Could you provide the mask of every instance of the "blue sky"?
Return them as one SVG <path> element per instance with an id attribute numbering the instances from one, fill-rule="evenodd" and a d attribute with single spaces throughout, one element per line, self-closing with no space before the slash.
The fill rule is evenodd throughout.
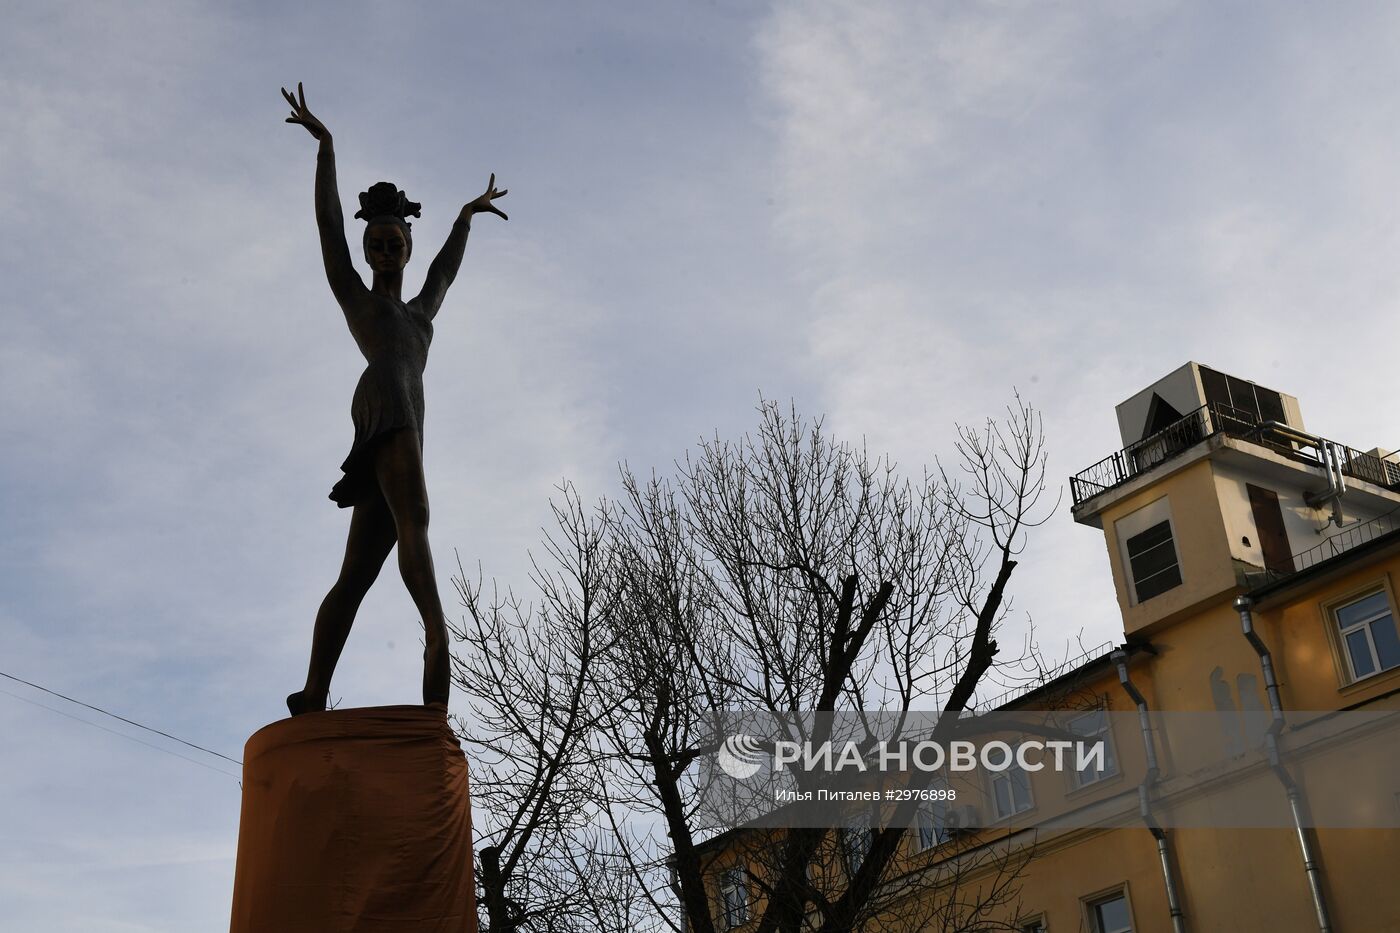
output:
<path id="1" fill-rule="evenodd" d="M 735 435 L 753 426 L 758 396 L 788 400 L 916 472 L 950 449 L 951 425 L 998 413 L 1016 389 L 1044 411 L 1056 482 L 1119 447 L 1112 405 L 1191 358 L 1298 396 L 1309 427 L 1360 448 L 1400 446 L 1393 347 L 1400 345 L 1399 10 L 1392 5 L 715 2 L 705 3 L 296 5 L 30 3 L 10 12 L 0 46 L 4 341 L 0 341 L 0 668 L 235 756 L 303 677 L 311 618 L 339 563 L 347 517 L 325 498 L 350 441 L 349 397 L 362 364 L 321 275 L 311 204 L 315 142 L 285 117 L 278 87 L 304 81 L 310 107 L 335 133 L 343 198 L 390 178 L 423 204 L 409 291 L 460 209 L 496 172 L 511 220 L 479 219 L 438 328 L 427 375 L 427 464 L 443 593 L 455 558 L 519 585 L 554 485 L 567 477 L 589 498 L 616 490 L 616 463 L 664 467 L 705 434 Z M 188 762 L 33 705 L 98 718 L 9 681 L 0 683 L 0 929 L 188 932 L 227 925 L 239 790 L 217 758 Z M 1033 541 L 1014 585 L 1017 612 L 1033 616 L 1047 654 L 1116 637 L 1119 625 L 1101 537 L 1060 513 Z M 420 668 L 415 613 L 388 572 L 362 610 L 333 690 L 348 706 L 415 701 Z"/>

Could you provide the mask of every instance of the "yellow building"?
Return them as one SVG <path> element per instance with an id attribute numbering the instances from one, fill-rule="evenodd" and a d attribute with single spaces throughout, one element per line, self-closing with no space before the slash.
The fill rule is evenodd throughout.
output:
<path id="1" fill-rule="evenodd" d="M 1079 732 L 1108 739 L 1108 762 L 1087 772 L 1003 772 L 951 806 L 938 805 L 909 834 L 905 862 L 937 872 L 998 846 L 1030 854 L 1016 876 L 1016 895 L 988 912 L 986 928 L 1039 933 L 1124 933 L 1248 931 L 1400 932 L 1400 770 L 1378 766 L 1373 756 L 1400 750 L 1387 716 L 1359 716 L 1400 709 L 1400 638 L 1395 575 L 1400 572 L 1400 466 L 1385 450 L 1359 451 L 1307 431 L 1295 398 L 1190 362 L 1116 407 L 1124 449 L 1071 478 L 1074 520 L 1102 531 L 1124 625 L 1123 646 L 1076 664 L 1002 710 L 1081 709 Z M 731 843 L 710 847 L 720 928 L 746 926 L 759 905 L 747 889 Z M 1061 829 L 1031 828 L 1052 800 L 1056 812 L 1096 813 L 1103 818 L 1068 820 Z M 1190 722 L 1238 727 L 1235 733 L 1204 740 Z M 981 883 L 974 868 L 958 877 L 964 893 Z M 1275 820 L 1251 823 L 1255 808 Z"/>

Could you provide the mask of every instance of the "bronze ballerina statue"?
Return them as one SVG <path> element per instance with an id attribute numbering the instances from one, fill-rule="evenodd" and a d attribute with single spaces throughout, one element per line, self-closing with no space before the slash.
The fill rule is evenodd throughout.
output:
<path id="1" fill-rule="evenodd" d="M 356 435 L 342 469 L 345 474 L 329 495 L 342 508 L 353 508 L 343 565 L 316 616 L 308 674 L 304 688 L 286 698 L 291 715 L 325 710 L 331 678 L 358 608 L 396 542 L 400 572 L 425 626 L 424 704 L 447 704 L 451 673 L 446 628 L 427 534 L 429 511 L 422 456 L 424 404 L 422 376 L 433 331 L 433 320 L 461 264 L 473 214 L 487 212 L 508 219 L 492 202 L 508 192 L 495 189 L 493 173 L 484 193 L 464 206 L 445 243 L 429 267 L 421 293 L 407 302 L 401 300 L 403 270 L 413 250 L 408 216 L 420 216 L 419 206 L 391 183 L 379 182 L 359 196 L 361 209 L 354 217 L 366 219 L 363 250 L 372 272 L 372 285 L 367 289 L 351 263 L 337 186 L 331 133 L 308 109 L 301 84 L 295 97 L 283 87 L 281 91 L 292 109 L 286 122 L 304 126 L 319 143 L 315 188 L 315 208 L 324 265 L 330 288 L 367 363 L 354 392 L 351 410 Z"/>

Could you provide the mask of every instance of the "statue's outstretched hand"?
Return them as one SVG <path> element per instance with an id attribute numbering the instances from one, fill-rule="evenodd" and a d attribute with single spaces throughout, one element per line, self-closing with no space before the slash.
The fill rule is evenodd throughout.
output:
<path id="1" fill-rule="evenodd" d="M 331 135 L 324 124 L 311 113 L 307 107 L 302 86 L 299 81 L 296 98 L 285 88 L 281 89 L 282 95 L 291 107 L 291 115 L 284 122 L 302 125 L 317 141 L 327 138 Z"/>
<path id="2" fill-rule="evenodd" d="M 508 189 L 496 190 L 494 181 L 495 175 L 491 174 L 487 189 L 484 193 L 464 206 L 461 213 L 461 218 L 469 220 L 472 215 L 479 212 L 489 212 L 508 220 L 507 215 L 496 207 L 491 201 L 504 196 L 508 193 Z"/>

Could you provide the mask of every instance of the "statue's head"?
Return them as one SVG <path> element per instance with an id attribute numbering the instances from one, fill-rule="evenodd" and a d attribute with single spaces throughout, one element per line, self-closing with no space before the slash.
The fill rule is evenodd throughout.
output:
<path id="1" fill-rule="evenodd" d="M 412 247 L 411 226 L 406 217 L 421 216 L 420 204 L 407 200 L 405 193 L 389 182 L 379 182 L 359 195 L 361 209 L 354 215 L 367 221 L 362 244 L 366 260 L 374 273 L 392 273 L 402 271 L 411 255 Z"/>

